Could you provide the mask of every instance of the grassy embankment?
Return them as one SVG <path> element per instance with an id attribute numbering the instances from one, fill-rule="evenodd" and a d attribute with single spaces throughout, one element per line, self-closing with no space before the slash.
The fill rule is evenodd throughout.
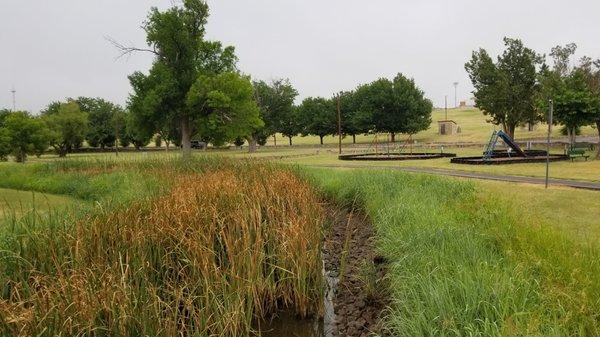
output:
<path id="1" fill-rule="evenodd" d="M 184 334 L 203 336 L 247 336 L 254 320 L 286 306 L 301 316 L 320 312 L 322 301 L 322 283 L 320 251 L 323 212 L 313 189 L 289 171 L 266 164 L 205 159 L 195 160 L 191 166 L 177 161 L 156 159 L 140 161 L 91 161 L 71 160 L 52 163 L 0 167 L 0 186 L 69 195 L 89 202 L 85 213 L 47 217 L 29 216 L 12 218 L 0 228 L 0 335 L 73 336 L 174 336 Z"/>
<path id="2" fill-rule="evenodd" d="M 0 218 L 21 215 L 28 213 L 28 212 L 45 213 L 52 210 L 61 209 L 71 206 L 76 200 L 69 197 L 40 193 L 0 188 Z"/>
<path id="3" fill-rule="evenodd" d="M 461 129 L 461 133 L 443 136 L 438 134 L 438 120 L 445 120 L 445 114 L 443 109 L 435 109 L 432 113 L 432 123 L 428 129 L 412 136 L 412 138 L 420 143 L 439 142 L 446 142 L 450 143 L 459 142 L 486 143 L 489 139 L 491 134 L 494 129 L 494 125 L 486 122 L 487 117 L 481 113 L 481 111 L 475 108 L 448 109 L 448 119 L 455 121 Z M 515 131 L 515 136 L 516 140 L 525 139 L 545 138 L 547 130 L 547 124 L 541 123 L 532 131 L 519 128 Z M 315 145 L 319 144 L 319 137 L 315 136 L 308 136 L 304 137 L 293 137 L 293 145 Z M 589 126 L 582 128 L 581 136 L 598 136 L 597 130 Z M 357 135 L 356 139 L 357 143 L 372 143 L 374 135 Z M 324 144 L 329 145 L 334 145 L 338 143 L 338 138 L 335 136 L 326 136 L 324 139 Z M 552 138 L 565 138 L 560 133 L 560 127 L 553 127 Z M 277 140 L 277 145 L 288 145 L 288 139 L 278 135 Z M 352 137 L 344 137 L 343 144 L 352 144 Z M 379 140 L 381 142 L 385 141 L 387 135 L 380 135 Z M 273 145 L 273 138 L 268 138 L 268 145 Z M 401 139 L 407 138 L 403 135 Z"/>
<path id="4" fill-rule="evenodd" d="M 315 182 L 326 194 L 342 202 L 350 202 L 357 197 L 372 219 L 376 228 L 378 248 L 390 263 L 389 277 L 394 305 L 388 315 L 388 325 L 397 336 L 600 336 L 600 247 L 597 243 L 589 243 L 535 216 L 536 208 L 527 208 L 528 216 L 523 216 L 524 206 L 517 206 L 514 200 L 471 183 L 422 175 L 412 175 L 399 172 L 319 170 L 311 170 Z M 571 213 L 564 216 L 577 216 Z"/>

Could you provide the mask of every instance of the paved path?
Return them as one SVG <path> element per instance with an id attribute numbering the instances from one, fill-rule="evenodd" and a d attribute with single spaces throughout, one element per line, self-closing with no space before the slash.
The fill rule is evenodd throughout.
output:
<path id="1" fill-rule="evenodd" d="M 357 165 L 310 165 L 312 166 L 321 167 L 344 168 L 361 168 L 384 169 L 391 169 L 409 172 L 431 174 L 458 177 L 466 178 L 512 182 L 534 184 L 545 184 L 545 178 L 530 177 L 524 176 L 500 175 L 496 175 L 484 173 L 453 170 L 434 168 L 404 167 L 391 167 L 379 166 Z M 576 188 L 600 191 L 600 182 L 583 181 L 549 178 L 549 185 L 555 185 Z"/>

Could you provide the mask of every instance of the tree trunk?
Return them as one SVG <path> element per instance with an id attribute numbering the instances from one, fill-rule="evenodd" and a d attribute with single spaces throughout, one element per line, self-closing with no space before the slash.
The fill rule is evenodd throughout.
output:
<path id="1" fill-rule="evenodd" d="M 318 136 L 320 137 L 320 145 L 323 145 L 324 144 L 323 141 L 324 136 L 320 136 L 322 135 Z"/>
<path id="2" fill-rule="evenodd" d="M 508 135 L 510 138 L 514 140 L 516 138 L 514 137 L 515 133 L 516 125 L 512 125 L 504 124 L 505 126 L 505 131 Z"/>
<path id="3" fill-rule="evenodd" d="M 15 161 L 19 163 L 25 163 L 26 161 L 27 156 L 26 151 L 22 149 L 18 149 L 15 154 Z"/>
<path id="4" fill-rule="evenodd" d="M 290 136 L 288 136 L 289 140 L 289 146 L 292 146 L 292 137 Z"/>
<path id="5" fill-rule="evenodd" d="M 257 148 L 257 141 L 255 137 L 252 137 L 248 139 L 249 147 L 249 153 L 253 153 L 256 152 Z"/>
<path id="6" fill-rule="evenodd" d="M 190 121 L 188 116 L 184 116 L 181 121 L 182 143 L 182 153 L 184 160 L 188 160 L 191 156 L 191 132 Z"/>
<path id="7" fill-rule="evenodd" d="M 353 144 L 356 144 L 356 136 L 354 133 L 352 136 L 353 140 Z"/>
<path id="8" fill-rule="evenodd" d="M 68 151 L 66 146 L 59 146 L 57 149 L 57 150 L 59 157 L 63 158 L 66 157 Z"/>
<path id="9" fill-rule="evenodd" d="M 276 134 L 273 134 L 274 146 L 277 147 L 277 143 Z"/>
<path id="10" fill-rule="evenodd" d="M 395 141 L 395 133 L 393 132 L 390 133 L 391 142 L 394 143 Z"/>
<path id="11" fill-rule="evenodd" d="M 572 147 L 575 144 L 576 140 L 576 129 L 574 126 L 571 130 L 570 135 L 570 143 Z"/>
<path id="12" fill-rule="evenodd" d="M 168 140 L 165 140 L 165 151 L 167 152 L 169 151 L 170 143 Z"/>

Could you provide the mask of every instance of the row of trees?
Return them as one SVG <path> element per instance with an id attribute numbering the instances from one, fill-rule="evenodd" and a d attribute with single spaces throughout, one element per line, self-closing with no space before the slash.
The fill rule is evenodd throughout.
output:
<path id="1" fill-rule="evenodd" d="M 502 127 L 512 137 L 517 126 L 535 123 L 546 120 L 551 99 L 554 107 L 554 123 L 562 125 L 572 144 L 575 140 L 575 136 L 583 126 L 594 125 L 600 134 L 600 60 L 594 60 L 585 56 L 573 67 L 571 59 L 578 47 L 574 44 L 554 47 L 549 54 L 553 64 L 549 66 L 546 62 L 546 57 L 524 46 L 521 40 L 504 38 L 506 50 L 494 61 L 484 48 L 474 52 L 472 58 L 465 66 L 475 89 L 474 93 L 476 105 L 486 115 L 490 117 L 489 121 Z"/>
<path id="2" fill-rule="evenodd" d="M 205 39 L 205 26 L 208 15 L 208 6 L 203 0 L 184 0 L 182 6 L 174 6 L 164 11 L 152 8 L 144 25 L 147 36 L 148 48 L 127 47 L 114 42 L 123 54 L 142 51 L 154 54 L 155 58 L 148 73 L 136 72 L 129 76 L 132 90 L 126 109 L 102 99 L 81 97 L 51 104 L 36 118 L 26 113 L 11 113 L 2 124 L 2 157 L 12 152 L 18 160 L 24 160 L 27 154 L 39 154 L 51 145 L 61 157 L 81 147 L 84 141 L 93 147 L 127 146 L 132 143 L 137 147 L 145 146 L 152 137 L 183 148 L 184 157 L 190 156 L 191 140 L 196 139 L 217 145 L 233 142 L 237 144 L 249 143 L 251 151 L 271 137 L 279 133 L 288 138 L 291 146 L 293 137 L 299 134 L 320 136 L 322 145 L 324 136 L 338 134 L 338 110 L 341 114 L 343 136 L 375 132 L 389 132 L 393 142 L 397 133 L 413 134 L 430 126 L 432 105 L 412 80 L 399 73 L 394 79 L 381 78 L 371 83 L 358 86 L 355 90 L 340 93 L 331 98 L 311 97 L 304 99 L 300 105 L 293 105 L 299 93 L 286 78 L 269 82 L 253 81 L 237 69 L 237 58 L 233 47 Z M 28 139 L 18 136 L 20 131 L 13 119 L 36 130 L 34 138 Z"/>
<path id="3" fill-rule="evenodd" d="M 413 80 L 399 74 L 391 80 L 382 78 L 371 83 L 358 86 L 355 90 L 342 92 L 330 98 L 318 97 L 307 97 L 297 107 L 293 104 L 298 93 L 287 80 L 275 80 L 270 83 L 254 82 L 256 100 L 260 110 L 260 117 L 264 122 L 264 126 L 255 130 L 249 139 L 263 145 L 268 138 L 279 133 L 288 138 L 291 147 L 293 138 L 299 134 L 305 136 L 310 135 L 319 136 L 321 145 L 325 136 L 338 134 L 338 104 L 341 117 L 341 128 L 342 136 L 352 136 L 355 143 L 355 135 L 377 132 L 391 133 L 391 141 L 395 141 L 395 135 L 399 133 L 412 134 L 428 128 L 431 122 L 432 103 L 424 97 L 423 91 L 418 88 Z"/>
<path id="4" fill-rule="evenodd" d="M 267 83 L 263 81 L 251 82 L 250 78 L 240 73 L 236 66 L 237 60 L 233 46 L 224 47 L 219 41 L 209 41 L 205 39 L 205 26 L 208 15 L 208 5 L 202 0 L 186 0 L 181 7 L 176 6 L 161 12 L 156 8 L 152 8 L 144 26 L 147 35 L 148 49 L 129 47 L 114 43 L 125 54 L 142 51 L 154 54 L 155 58 L 149 73 L 136 72 L 129 77 L 133 90 L 128 107 L 140 130 L 149 134 L 158 133 L 163 139 L 175 142 L 180 139 L 184 157 L 189 157 L 191 140 L 195 138 L 218 145 L 227 142 L 242 144 L 245 139 L 250 143 L 250 152 L 259 144 L 263 144 L 267 138 L 280 133 L 289 138 L 289 143 L 296 134 L 320 136 L 322 142 L 324 136 L 337 133 L 336 111 L 338 102 L 343 113 L 343 134 L 353 135 L 374 131 L 392 133 L 392 140 L 397 132 L 414 133 L 429 126 L 432 104 L 415 85 L 414 81 L 400 74 L 392 80 L 381 79 L 330 99 L 319 97 L 306 99 L 296 108 L 293 103 L 298 94 L 288 80 L 277 80 Z"/>
<path id="5" fill-rule="evenodd" d="M 371 83 L 358 86 L 355 90 L 342 92 L 330 99 L 310 97 L 304 100 L 297 109 L 298 133 L 305 135 L 314 135 L 319 136 L 322 145 L 324 136 L 338 134 L 336 112 L 338 105 L 341 113 L 342 129 L 342 134 L 352 136 L 355 143 L 355 135 L 376 132 L 390 133 L 392 143 L 398 133 L 412 134 L 428 128 L 431 122 L 432 102 L 424 97 L 424 93 L 416 85 L 413 79 L 408 78 L 401 74 L 397 74 L 392 80 L 381 78 Z"/>
<path id="6" fill-rule="evenodd" d="M 51 146 L 59 156 L 63 157 L 74 150 L 81 148 L 85 141 L 89 146 L 104 148 L 118 145 L 126 147 L 132 144 L 137 148 L 147 145 L 153 135 L 140 132 L 137 123 L 133 120 L 133 116 L 119 106 L 100 98 L 80 97 L 76 99 L 68 99 L 64 102 L 53 102 L 37 116 L 21 111 L 12 112 L 8 110 L 0 110 L 0 160 L 6 160 L 8 155 L 13 155 L 16 161 L 24 162 L 28 155 L 41 155 Z"/>

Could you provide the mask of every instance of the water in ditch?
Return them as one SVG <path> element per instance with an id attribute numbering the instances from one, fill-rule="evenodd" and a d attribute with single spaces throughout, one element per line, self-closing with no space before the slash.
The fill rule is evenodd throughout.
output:
<path id="1" fill-rule="evenodd" d="M 260 324 L 258 329 L 261 337 L 330 337 L 334 336 L 335 322 L 335 316 L 333 302 L 334 292 L 339 278 L 331 276 L 327 271 L 323 270 L 327 284 L 327 287 L 324 298 L 324 315 L 322 318 L 300 319 L 292 313 L 285 311 L 281 312 L 274 318 L 268 321 L 265 321 Z"/>

